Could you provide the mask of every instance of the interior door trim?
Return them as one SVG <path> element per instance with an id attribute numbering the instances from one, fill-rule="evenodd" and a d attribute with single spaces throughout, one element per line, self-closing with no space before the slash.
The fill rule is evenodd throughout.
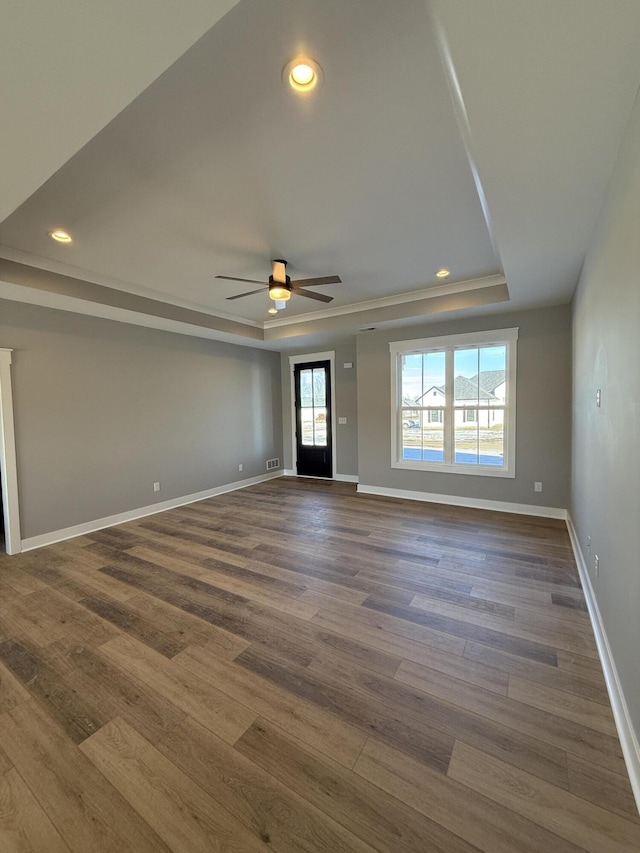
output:
<path id="1" fill-rule="evenodd" d="M 4 532 L 6 553 L 10 555 L 20 553 L 22 549 L 19 511 L 17 465 L 12 388 L 11 377 L 12 349 L 0 348 L 0 475 L 2 483 L 3 506 L 0 506 L 0 512 L 4 512 Z"/>
<path id="2" fill-rule="evenodd" d="M 336 480 L 337 448 L 337 442 L 336 437 L 338 420 L 336 411 L 335 394 L 335 351 L 328 351 L 324 352 L 315 352 L 289 356 L 290 399 L 291 447 L 292 470 L 297 473 L 296 424 L 294 368 L 295 364 L 318 361 L 329 361 L 331 392 L 331 408 L 333 420 L 331 434 L 332 466 L 332 478 Z"/>

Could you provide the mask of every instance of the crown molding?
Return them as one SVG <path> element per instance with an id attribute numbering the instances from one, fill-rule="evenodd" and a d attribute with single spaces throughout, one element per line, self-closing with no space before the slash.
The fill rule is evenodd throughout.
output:
<path id="1" fill-rule="evenodd" d="M 341 306 L 264 322 L 263 328 L 268 329 L 332 318 L 379 308 L 392 307 L 418 301 L 477 290 L 489 287 L 506 284 L 506 278 L 502 275 L 495 275 L 479 278 L 449 283 L 418 290 Z"/>

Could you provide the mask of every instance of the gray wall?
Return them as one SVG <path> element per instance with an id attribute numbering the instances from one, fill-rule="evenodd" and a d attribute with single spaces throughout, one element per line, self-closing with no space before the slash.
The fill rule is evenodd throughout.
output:
<path id="1" fill-rule="evenodd" d="M 640 102 L 636 102 L 574 299 L 574 347 L 573 472 L 571 514 L 583 552 L 635 729 L 640 735 L 640 565 L 638 546 L 638 527 L 640 520 Z M 592 560 L 597 553 L 600 560 L 600 577 L 595 577 Z M 596 407 L 596 389 L 602 390 L 601 408 Z M 591 535 L 591 548 L 587 548 L 587 537 Z"/>
<path id="2" fill-rule="evenodd" d="M 266 458 L 282 457 L 281 435 L 280 354 L 169 333 L 0 299 L 0 346 L 14 348 L 12 371 L 22 534 L 23 539 L 266 473 Z M 153 481 L 161 481 L 161 492 L 153 493 Z"/>
<path id="3" fill-rule="evenodd" d="M 416 325 L 359 334 L 357 338 L 359 435 L 358 442 L 360 484 L 465 497 L 564 508 L 568 507 L 570 474 L 571 329 L 570 306 L 506 313 L 478 318 Z M 391 469 L 391 418 L 389 342 L 518 326 L 516 479 Z M 534 492 L 534 481 L 543 481 L 543 493 Z"/>
<path id="4" fill-rule="evenodd" d="M 334 412 L 334 425 L 336 446 L 337 474 L 354 476 L 358 474 L 358 441 L 357 394 L 356 390 L 357 372 L 355 338 L 350 338 L 341 342 L 314 349 L 318 351 L 335 351 L 335 384 L 336 412 Z M 313 353 L 314 347 L 304 348 L 283 352 L 281 365 L 282 375 L 284 468 L 293 469 L 291 415 L 291 386 L 289 356 Z M 347 425 L 338 425 L 338 417 L 347 417 Z M 353 368 L 345 369 L 344 363 L 353 363 Z"/>

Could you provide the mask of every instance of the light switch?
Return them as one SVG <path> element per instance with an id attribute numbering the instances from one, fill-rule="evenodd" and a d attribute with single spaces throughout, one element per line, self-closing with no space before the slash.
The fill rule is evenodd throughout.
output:
<path id="1" fill-rule="evenodd" d="M 347 418 L 345 417 L 339 417 L 338 419 L 338 423 L 341 425 L 347 424 Z"/>

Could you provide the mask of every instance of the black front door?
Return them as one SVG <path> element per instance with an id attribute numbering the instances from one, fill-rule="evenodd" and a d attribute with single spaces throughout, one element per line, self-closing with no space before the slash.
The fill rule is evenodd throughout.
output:
<path id="1" fill-rule="evenodd" d="M 296 425 L 297 475 L 331 478 L 333 474 L 332 467 L 332 426 L 330 374 L 330 361 L 320 361 L 294 365 Z"/>

